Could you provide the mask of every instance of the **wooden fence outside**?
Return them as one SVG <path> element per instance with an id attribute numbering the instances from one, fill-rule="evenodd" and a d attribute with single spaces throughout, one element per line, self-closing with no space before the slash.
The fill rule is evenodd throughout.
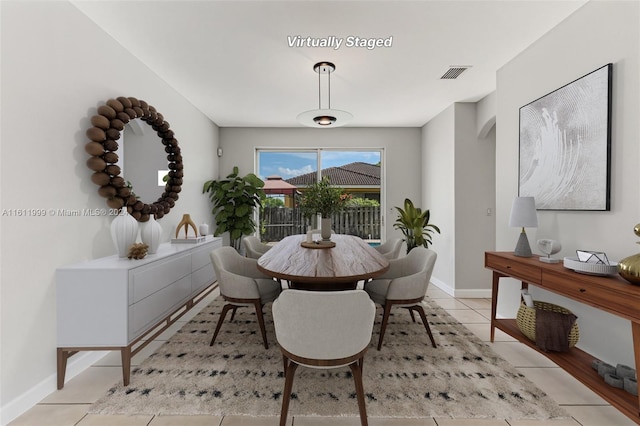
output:
<path id="1" fill-rule="evenodd" d="M 318 228 L 315 219 L 309 220 L 302 216 L 300 209 L 281 207 L 265 207 L 260 214 L 260 221 L 261 239 L 266 242 L 278 241 L 289 235 L 305 233 L 310 227 Z M 370 240 L 380 239 L 381 221 L 380 206 L 376 207 L 348 207 L 343 211 L 332 216 L 332 228 L 336 233 L 354 235 Z"/>

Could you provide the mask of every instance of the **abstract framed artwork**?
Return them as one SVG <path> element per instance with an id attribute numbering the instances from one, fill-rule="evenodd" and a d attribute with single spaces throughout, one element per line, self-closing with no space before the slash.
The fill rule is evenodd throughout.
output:
<path id="1" fill-rule="evenodd" d="M 610 211 L 611 114 L 612 96 L 612 64 L 608 64 L 520 108 L 519 119 L 519 196 L 534 196 L 537 210 L 575 210 Z"/>

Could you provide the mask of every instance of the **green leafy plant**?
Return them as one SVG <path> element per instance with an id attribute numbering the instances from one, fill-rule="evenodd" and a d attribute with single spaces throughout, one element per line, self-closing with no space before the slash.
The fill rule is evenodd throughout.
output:
<path id="1" fill-rule="evenodd" d="M 347 202 L 352 197 L 348 194 L 343 189 L 332 185 L 328 177 L 324 176 L 320 181 L 306 187 L 303 193 L 300 201 L 300 205 L 303 215 L 307 217 L 311 217 L 319 213 L 324 218 L 330 218 L 332 214 L 343 210 Z"/>
<path id="2" fill-rule="evenodd" d="M 284 201 L 282 199 L 274 197 L 268 197 L 264 199 L 262 203 L 264 208 L 269 207 L 273 207 L 278 208 L 285 207 Z"/>
<path id="3" fill-rule="evenodd" d="M 423 246 L 427 249 L 432 243 L 432 236 L 433 232 L 441 233 L 439 227 L 429 223 L 430 213 L 428 209 L 423 212 L 420 208 L 416 208 L 411 200 L 407 198 L 404 202 L 404 209 L 399 207 L 395 207 L 399 214 L 393 226 L 404 234 L 408 254 L 414 248 L 418 246 Z"/>
<path id="4" fill-rule="evenodd" d="M 380 205 L 379 201 L 373 199 L 369 199 L 360 197 L 352 197 L 351 199 L 347 201 L 346 206 L 347 207 L 380 207 Z"/>
<path id="5" fill-rule="evenodd" d="M 215 236 L 221 235 L 225 232 L 229 232 L 230 243 L 236 250 L 240 250 L 240 242 L 243 235 L 252 235 L 256 229 L 256 224 L 253 216 L 254 208 L 261 207 L 265 194 L 263 190 L 264 182 L 251 172 L 243 177 L 238 176 L 240 170 L 235 165 L 233 172 L 224 179 L 205 181 L 203 188 L 203 193 L 208 193 L 210 200 L 213 204 L 212 212 L 216 222 Z"/>

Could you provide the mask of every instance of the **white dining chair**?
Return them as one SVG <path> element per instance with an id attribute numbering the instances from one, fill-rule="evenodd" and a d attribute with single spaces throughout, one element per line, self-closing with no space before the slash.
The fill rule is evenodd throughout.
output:
<path id="1" fill-rule="evenodd" d="M 384 243 L 378 246 L 372 247 L 389 260 L 397 259 L 399 257 L 403 242 L 403 239 L 399 238 L 390 238 Z"/>
<path id="2" fill-rule="evenodd" d="M 245 249 L 245 255 L 250 258 L 257 259 L 261 257 L 265 253 L 272 247 L 268 245 L 261 242 L 260 239 L 252 235 L 243 238 L 242 242 Z"/>
<path id="3" fill-rule="evenodd" d="M 363 359 L 371 340 L 372 331 L 375 314 L 375 305 L 363 290 L 325 291 L 284 290 L 273 304 L 272 308 L 276 337 L 282 351 L 285 374 L 285 382 L 280 421 L 280 426 L 284 426 L 286 422 L 295 372 L 299 365 L 311 368 L 326 369 L 349 366 L 353 375 L 361 422 L 363 426 L 368 425 L 362 379 Z"/>
<path id="4" fill-rule="evenodd" d="M 224 305 L 212 339 L 209 346 L 213 345 L 228 311 L 232 310 L 231 320 L 232 322 L 238 307 L 254 307 L 257 317 L 265 349 L 268 349 L 268 345 L 263 313 L 263 306 L 267 303 L 274 301 L 281 292 L 281 285 L 257 269 L 257 260 L 241 256 L 233 247 L 225 246 L 212 250 L 210 256 L 217 279 L 221 295 L 227 303 Z"/>
<path id="5" fill-rule="evenodd" d="M 383 316 L 377 350 L 381 349 L 384 336 L 392 307 L 400 307 L 408 309 L 415 323 L 414 311 L 418 311 L 433 347 L 437 347 L 426 317 L 422 302 L 425 296 L 438 254 L 432 250 L 420 246 L 411 250 L 407 256 L 394 260 L 389 261 L 389 269 L 383 274 L 364 285 L 364 289 L 375 303 L 380 304 L 383 308 Z"/>

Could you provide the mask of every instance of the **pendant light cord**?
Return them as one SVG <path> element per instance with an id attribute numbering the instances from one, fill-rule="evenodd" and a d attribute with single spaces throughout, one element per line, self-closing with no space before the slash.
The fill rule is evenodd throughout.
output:
<path id="1" fill-rule="evenodd" d="M 331 71 L 330 67 L 326 66 L 318 67 L 318 100 L 319 98 L 318 105 L 318 109 L 320 110 L 322 109 L 321 98 L 321 74 L 325 71 L 324 68 L 326 68 L 326 72 L 328 75 L 328 109 L 331 109 L 331 84 L 330 79 Z"/>
<path id="2" fill-rule="evenodd" d="M 318 70 L 318 100 L 319 98 L 318 104 L 318 108 L 319 110 L 322 109 L 321 106 L 321 82 L 320 75 L 321 77 L 320 67 Z"/>
<path id="3" fill-rule="evenodd" d="M 331 109 L 331 86 L 330 79 L 331 71 L 329 68 L 328 73 L 328 109 Z"/>

